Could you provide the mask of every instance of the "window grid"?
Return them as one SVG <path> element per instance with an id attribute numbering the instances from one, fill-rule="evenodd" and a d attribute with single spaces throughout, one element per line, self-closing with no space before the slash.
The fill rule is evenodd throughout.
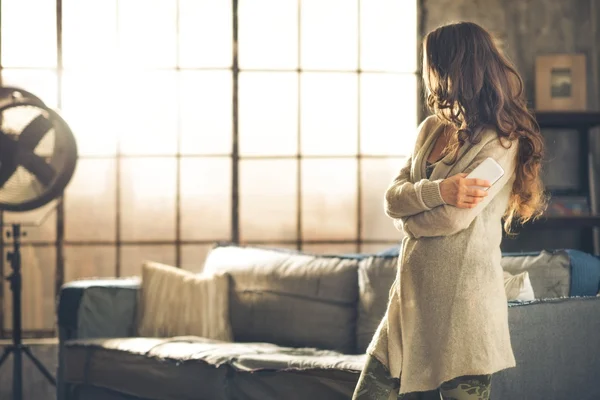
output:
<path id="1" fill-rule="evenodd" d="M 342 244 L 356 245 L 359 252 L 364 245 L 378 245 L 395 244 L 397 240 L 375 240 L 363 239 L 362 212 L 362 160 L 399 158 L 403 155 L 361 154 L 361 80 L 363 71 L 361 67 L 361 0 L 357 1 L 358 10 L 357 17 L 357 70 L 327 70 L 303 68 L 286 69 L 252 68 L 240 69 L 238 57 L 238 0 L 232 0 L 232 19 L 233 41 L 232 64 L 231 68 L 180 67 L 179 60 L 174 68 L 152 68 L 153 71 L 167 70 L 172 71 L 230 71 L 232 75 L 232 152 L 223 154 L 182 154 L 182 140 L 180 95 L 180 74 L 177 74 L 177 145 L 175 154 L 134 155 L 122 153 L 120 139 L 116 143 L 115 155 L 82 155 L 79 159 L 106 159 L 115 160 L 115 172 L 116 186 L 115 195 L 116 209 L 115 240 L 65 240 L 65 208 L 63 198 L 58 199 L 56 211 L 56 240 L 27 242 L 28 247 L 56 247 L 56 279 L 54 287 L 56 295 L 65 280 L 64 246 L 92 246 L 111 247 L 115 249 L 115 276 L 121 276 L 122 268 L 121 263 L 123 246 L 137 245 L 141 246 L 174 245 L 176 265 L 181 265 L 182 245 L 211 245 L 215 240 L 184 240 L 181 235 L 181 160 L 189 158 L 230 158 L 232 163 L 231 200 L 231 242 L 240 243 L 240 183 L 239 168 L 241 160 L 295 159 L 297 167 L 296 192 L 296 240 L 244 240 L 245 244 L 264 245 L 291 245 L 300 250 L 305 245 L 332 244 Z M 293 155 L 241 155 L 239 148 L 239 72 L 296 72 L 298 96 L 297 107 L 297 153 Z M 302 74 L 306 72 L 355 74 L 357 78 L 357 152 L 352 155 L 315 155 L 302 153 Z M 175 240 L 127 240 L 122 238 L 121 225 L 121 187 L 122 159 L 167 157 L 176 159 Z M 303 215 L 302 194 L 303 172 L 302 161 L 308 159 L 354 159 L 357 164 L 356 180 L 357 188 L 356 196 L 357 231 L 355 239 L 331 240 L 313 240 L 303 239 L 302 220 Z M 57 68 L 41 68 L 19 67 L 20 70 L 49 70 L 57 73 L 57 106 L 61 108 L 64 69 L 62 51 L 62 0 L 56 1 Z M 298 66 L 302 65 L 301 31 L 302 27 L 301 0 L 297 0 L 298 14 Z M 25 337 L 45 337 L 55 335 L 55 330 L 24 331 Z M 177 2 L 176 58 L 180 59 L 180 45 L 179 2 Z M 0 338 L 8 337 L 11 331 L 4 328 L 4 307 L 0 307 Z M 368 70 L 369 73 L 406 75 L 410 73 L 381 70 Z M 3 234 L 0 240 L 0 255 L 6 247 L 11 248 Z M 4 257 L 0 257 L 0 275 L 7 274 Z M 4 285 L 0 285 L 0 301 L 12 293 L 4 291 Z M 0 210 L 0 223 L 5 218 Z M 420 93 L 414 93 L 416 99 Z M 3 68 L 0 62 L 0 73 Z"/>

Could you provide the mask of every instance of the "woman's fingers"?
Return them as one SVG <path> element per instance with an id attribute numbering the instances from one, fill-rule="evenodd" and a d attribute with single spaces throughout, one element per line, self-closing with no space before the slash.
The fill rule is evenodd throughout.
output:
<path id="1" fill-rule="evenodd" d="M 488 195 L 486 191 L 481 189 L 488 189 L 491 185 L 487 180 L 479 179 L 470 179 L 466 178 L 467 174 L 461 173 L 441 181 L 440 190 L 442 197 L 447 204 L 462 208 L 473 208 Z"/>
<path id="2" fill-rule="evenodd" d="M 470 187 L 472 186 L 476 186 L 480 187 L 489 188 L 491 185 L 489 181 L 481 179 L 474 179 L 476 178 L 466 179 L 466 177 L 463 181 L 463 184 Z"/>
<path id="3" fill-rule="evenodd" d="M 458 198 L 457 206 L 461 208 L 473 208 L 483 200 L 488 194 L 486 191 L 477 188 L 469 187 L 464 190 L 462 195 Z"/>
<path id="4" fill-rule="evenodd" d="M 488 194 L 486 191 L 479 189 L 475 187 L 468 187 L 466 191 L 466 196 L 471 197 L 482 198 L 487 196 Z"/>

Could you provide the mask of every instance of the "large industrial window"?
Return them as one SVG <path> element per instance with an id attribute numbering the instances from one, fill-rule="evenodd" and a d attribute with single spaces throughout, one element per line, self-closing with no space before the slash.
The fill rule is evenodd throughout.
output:
<path id="1" fill-rule="evenodd" d="M 24 295 L 23 325 L 29 336 L 54 335 L 56 293 L 62 283 L 80 278 L 136 275 L 145 258 L 200 271 L 205 255 L 215 241 L 230 241 L 331 253 L 372 252 L 398 242 L 399 234 L 382 211 L 382 193 L 409 151 L 417 123 L 417 8 L 415 0 L 1 0 L 1 41 L 0 56 L 2 85 L 22 87 L 40 96 L 47 104 L 59 108 L 78 139 L 81 160 L 62 200 L 30 215 L 3 213 L 4 222 L 24 219 L 42 221 L 38 227 L 27 228 L 23 251 Z M 6 336 L 11 327 L 10 292 L 5 282 L 0 299 L 2 303 L 1 334 Z M 0 244 L 8 252 L 11 243 L 5 236 Z M 4 260 L 3 275 L 9 271 Z"/>

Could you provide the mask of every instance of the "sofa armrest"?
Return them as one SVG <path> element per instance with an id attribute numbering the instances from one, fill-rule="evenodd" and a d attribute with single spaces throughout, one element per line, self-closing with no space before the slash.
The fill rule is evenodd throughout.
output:
<path id="1" fill-rule="evenodd" d="M 492 399 L 572 399 L 583 400 L 600 399 L 600 382 L 599 378 L 600 364 L 600 341 L 597 336 L 600 331 L 600 297 L 573 297 L 566 298 L 539 300 L 517 304 L 511 302 L 508 311 L 511 341 L 518 368 L 509 368 L 495 374 L 492 393 Z"/>
<path id="2" fill-rule="evenodd" d="M 139 278 L 128 278 L 124 279 L 101 279 L 76 281 L 65 284 L 60 291 L 58 307 L 58 317 L 59 337 L 61 342 L 71 339 L 77 339 L 107 337 L 129 337 L 134 334 L 135 326 L 135 314 L 137 302 L 137 295 L 140 284 Z"/>
<path id="3" fill-rule="evenodd" d="M 65 342 L 71 339 L 79 339 L 103 337 L 129 337 L 135 334 L 135 320 L 138 290 L 141 282 L 136 278 L 128 278 L 126 279 L 101 279 L 74 281 L 63 285 L 60 291 L 57 310 L 57 314 L 59 333 L 59 363 L 57 373 L 57 400 L 64 400 L 71 399 L 68 386 L 64 381 L 64 364 Z"/>

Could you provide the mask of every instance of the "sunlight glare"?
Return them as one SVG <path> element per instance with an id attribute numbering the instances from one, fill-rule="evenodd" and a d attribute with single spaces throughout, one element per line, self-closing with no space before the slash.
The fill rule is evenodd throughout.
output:
<path id="1" fill-rule="evenodd" d="M 55 67 L 57 63 L 56 49 L 57 45 L 56 24 L 56 0 L 2 0 L 0 13 L 2 33 L 0 36 L 1 40 L 2 58 L 1 63 L 3 68 L 12 67 L 39 67 L 43 68 Z"/>
<path id="2" fill-rule="evenodd" d="M 301 5 L 302 18 L 301 27 L 301 64 L 302 68 L 322 70 L 355 70 L 358 65 L 358 7 L 357 0 L 302 0 Z"/>
<path id="3" fill-rule="evenodd" d="M 62 0 L 63 19 L 62 24 L 62 46 L 63 64 L 65 68 L 95 68 L 110 67 L 116 65 L 117 33 L 117 0 Z"/>
<path id="4" fill-rule="evenodd" d="M 232 2 L 228 0 L 179 0 L 179 65 L 184 68 L 202 67 L 221 68 L 231 67 L 232 61 Z"/>
<path id="5" fill-rule="evenodd" d="M 232 114 L 232 75 L 230 71 L 183 71 L 179 73 L 180 97 L 179 121 L 181 129 L 181 154 L 230 154 L 232 150 Z"/>
<path id="6" fill-rule="evenodd" d="M 72 130 L 77 140 L 79 154 L 85 156 L 111 156 L 116 154 L 119 128 L 118 106 L 117 102 L 122 93 L 119 89 L 119 74 L 106 70 L 77 72 L 73 71 L 65 71 L 63 77 L 63 85 L 61 114 Z"/>
<path id="7" fill-rule="evenodd" d="M 363 73 L 361 77 L 361 153 L 372 155 L 405 155 L 409 154 L 416 138 L 417 116 L 415 110 L 417 106 L 417 95 L 416 76 L 412 74 L 391 74 Z"/>
<path id="8" fill-rule="evenodd" d="M 295 69 L 298 65 L 298 0 L 239 0 L 239 53 L 240 67 L 244 69 L 248 68 L 279 69 Z"/>
<path id="9" fill-rule="evenodd" d="M 298 109 L 298 74 L 291 72 L 266 73 L 262 72 L 242 72 L 240 76 L 239 102 L 240 106 L 240 154 L 245 155 L 292 155 L 297 153 Z"/>
<path id="10" fill-rule="evenodd" d="M 153 0 L 150 7 L 147 0 L 119 0 L 118 5 L 119 55 L 120 63 L 127 67 L 158 68 L 166 68 L 175 67 L 177 63 L 177 15 L 176 0 Z"/>
<path id="11" fill-rule="evenodd" d="M 361 58 L 360 62 L 362 70 L 381 71 L 388 71 L 414 73 L 417 69 L 417 52 L 414 47 L 417 42 L 417 20 L 415 16 L 417 12 L 417 0 L 361 0 L 360 18 L 361 24 Z"/>
<path id="12" fill-rule="evenodd" d="M 318 155 L 352 155 L 357 153 L 358 95 L 358 79 L 356 74 L 346 73 L 303 73 L 301 77 L 302 86 L 301 99 L 301 150 L 303 154 Z"/>

